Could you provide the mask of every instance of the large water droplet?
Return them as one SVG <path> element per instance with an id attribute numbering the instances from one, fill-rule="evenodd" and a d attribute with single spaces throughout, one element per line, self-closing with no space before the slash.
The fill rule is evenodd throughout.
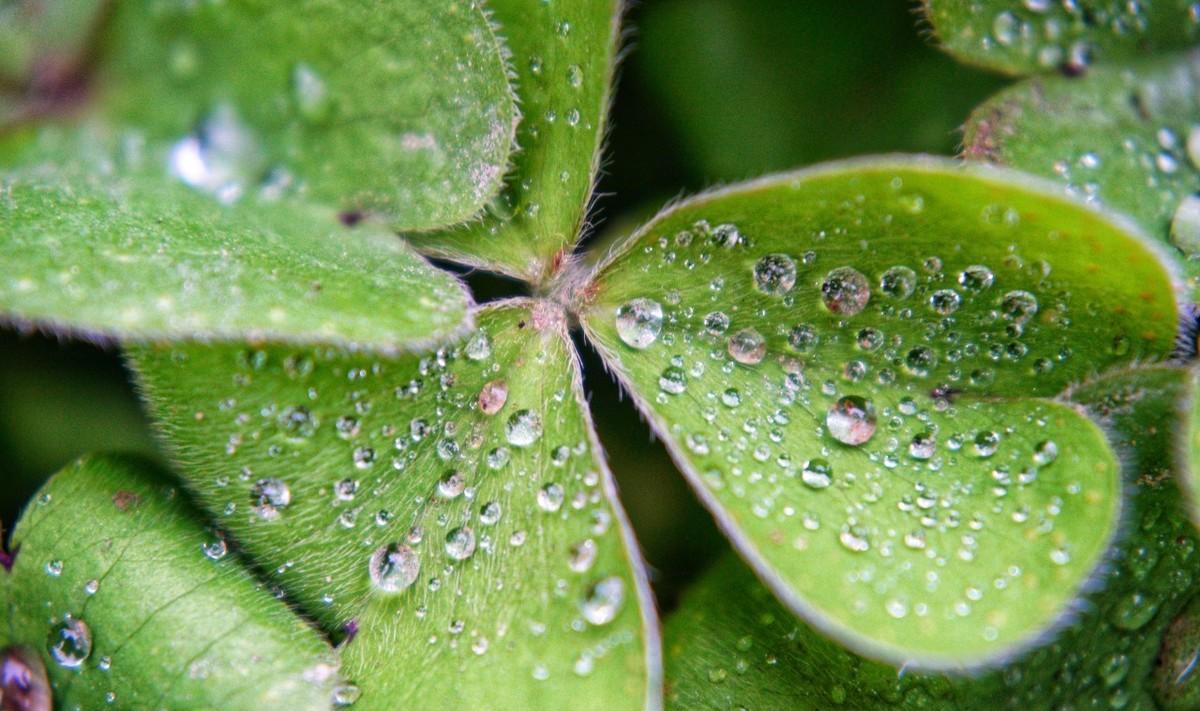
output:
<path id="1" fill-rule="evenodd" d="M 806 462 L 801 471 L 801 480 L 808 486 L 815 489 L 822 489 L 826 488 L 832 484 L 832 468 L 830 464 L 827 460 L 820 458 L 814 458 Z"/>
<path id="2" fill-rule="evenodd" d="M 445 537 L 445 550 L 448 556 L 456 560 L 464 560 L 472 556 L 476 547 L 476 538 L 471 528 L 463 526 L 453 529 Z"/>
<path id="3" fill-rule="evenodd" d="M 624 602 L 624 581 L 616 576 L 603 579 L 592 585 L 580 606 L 585 619 L 592 625 L 603 625 L 612 621 L 618 614 Z"/>
<path id="4" fill-rule="evenodd" d="M 756 330 L 752 328 L 747 328 L 739 331 L 729 338 L 727 345 L 728 352 L 735 361 L 748 365 L 752 365 L 762 362 L 766 352 L 766 342 L 762 335 Z"/>
<path id="5" fill-rule="evenodd" d="M 407 545 L 399 544 L 392 544 L 377 548 L 369 560 L 369 576 L 374 589 L 386 593 L 396 593 L 409 587 L 418 579 L 420 568 L 420 561 L 417 553 Z"/>
<path id="6" fill-rule="evenodd" d="M 565 495 L 563 487 L 556 483 L 549 483 L 540 488 L 536 495 L 537 504 L 540 509 L 547 512 L 557 512 L 561 507 L 564 501 Z"/>
<path id="7" fill-rule="evenodd" d="M 492 354 L 492 344 L 490 336 L 484 330 L 476 330 L 466 344 L 464 350 L 467 357 L 472 360 L 478 361 L 487 359 Z"/>
<path id="8" fill-rule="evenodd" d="M 67 615 L 59 622 L 51 627 L 47 643 L 49 652 L 53 660 L 61 666 L 72 669 L 79 668 L 90 655 L 92 648 L 92 637 L 90 629 L 84 621 Z"/>
<path id="9" fill-rule="evenodd" d="M 876 418 L 874 406 L 870 401 L 858 396 L 845 396 L 836 401 L 829 409 L 826 416 L 826 423 L 829 433 L 840 442 L 854 446 L 860 445 L 868 441 L 874 434 L 876 427 Z"/>
<path id="10" fill-rule="evenodd" d="M 250 496 L 253 509 L 260 518 L 267 520 L 277 519 L 282 509 L 286 508 L 291 503 L 291 492 L 286 483 L 277 478 L 272 477 L 258 480 L 251 488 Z"/>
<path id="11" fill-rule="evenodd" d="M 792 258 L 784 254 L 770 254 L 759 259 L 754 266 L 753 272 L 755 286 L 764 293 L 774 295 L 784 294 L 792 290 L 796 280 L 796 265 Z"/>
<path id="12" fill-rule="evenodd" d="M 681 394 L 686 391 L 687 385 L 687 376 L 682 368 L 675 366 L 668 366 L 662 373 L 659 378 L 659 386 L 662 391 L 674 395 Z"/>
<path id="13" fill-rule="evenodd" d="M 506 437 L 509 443 L 518 447 L 527 447 L 539 440 L 543 432 L 542 418 L 536 413 L 527 409 L 522 409 L 512 414 L 506 423 Z"/>
<path id="14" fill-rule="evenodd" d="M 627 345 L 636 349 L 645 349 L 657 340 L 662 328 L 663 314 L 661 304 L 648 298 L 636 298 L 619 307 L 616 312 L 616 325 L 619 337 Z"/>
<path id="15" fill-rule="evenodd" d="M 504 380 L 498 379 L 486 383 L 481 390 L 477 400 L 481 411 L 486 415 L 494 415 L 503 407 L 507 399 L 508 393 L 508 387 Z"/>
<path id="16" fill-rule="evenodd" d="M 1015 290 L 1005 294 L 1001 302 L 1001 313 L 1006 319 L 1018 324 L 1023 324 L 1035 315 L 1038 310 L 1038 302 L 1035 296 L 1027 291 Z"/>
<path id="17" fill-rule="evenodd" d="M 844 316 L 852 316 L 861 312 L 866 306 L 870 298 L 870 288 L 866 277 L 852 267 L 840 267 L 829 272 L 821 286 L 823 302 L 830 312 Z"/>

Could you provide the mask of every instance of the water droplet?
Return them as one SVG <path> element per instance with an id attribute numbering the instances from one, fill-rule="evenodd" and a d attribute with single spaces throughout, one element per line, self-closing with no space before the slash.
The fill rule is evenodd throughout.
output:
<path id="1" fill-rule="evenodd" d="M 481 508 L 479 518 L 481 523 L 485 525 L 494 525 L 500 521 L 502 514 L 502 509 L 500 504 L 496 501 L 492 501 L 487 503 Z"/>
<path id="2" fill-rule="evenodd" d="M 1200 658 L 1200 598 L 1193 598 L 1172 621 L 1163 633 L 1157 663 L 1153 670 L 1151 690 L 1159 708 L 1163 711 L 1191 711 L 1200 707 L 1200 666 L 1197 662 Z"/>
<path id="3" fill-rule="evenodd" d="M 466 487 L 466 479 L 459 471 L 453 470 L 444 475 L 439 481 L 437 488 L 438 495 L 445 499 L 452 499 L 461 495 L 464 491 Z"/>
<path id="4" fill-rule="evenodd" d="M 735 361 L 747 365 L 759 364 L 764 358 L 766 351 L 766 341 L 759 332 L 751 327 L 739 331 L 729 338 L 727 345 L 728 352 Z"/>
<path id="5" fill-rule="evenodd" d="M 571 548 L 568 564 L 570 569 L 575 572 L 580 573 L 585 572 L 591 568 L 596 559 L 598 552 L 598 548 L 594 540 L 589 538 L 582 541 Z"/>
<path id="6" fill-rule="evenodd" d="M 1049 440 L 1038 443 L 1035 447 L 1033 458 L 1034 463 L 1040 466 L 1045 466 L 1055 461 L 1059 455 L 1057 444 Z"/>
<path id="7" fill-rule="evenodd" d="M 868 281 L 861 273 L 850 267 L 839 267 L 829 272 L 821 286 L 822 298 L 827 309 L 834 314 L 845 316 L 852 316 L 861 312 L 866 306 L 870 298 L 870 290 Z"/>
<path id="8" fill-rule="evenodd" d="M 221 104 L 209 115 L 193 133 L 180 140 L 172 147 L 169 157 L 169 167 L 172 175 L 186 184 L 211 195 L 224 204 L 233 204 L 245 193 L 247 186 L 257 183 L 264 170 L 264 159 L 249 129 L 242 124 L 232 106 Z"/>
<path id="9" fill-rule="evenodd" d="M 271 477 L 258 480 L 251 488 L 250 495 L 253 510 L 261 518 L 265 520 L 272 520 L 278 518 L 282 509 L 286 508 L 291 503 L 291 493 L 289 488 L 281 479 Z"/>
<path id="10" fill-rule="evenodd" d="M 464 560 L 472 556 L 476 547 L 476 541 L 474 533 L 469 527 L 464 526 L 453 529 L 445 537 L 445 550 L 448 556 L 456 560 Z"/>
<path id="11" fill-rule="evenodd" d="M 618 308 L 616 314 L 616 325 L 619 337 L 627 345 L 636 349 L 645 349 L 657 340 L 662 328 L 663 314 L 661 303 L 645 298 L 637 298 L 626 303 Z"/>
<path id="12" fill-rule="evenodd" d="M 44 567 L 46 574 L 52 577 L 60 577 L 64 568 L 63 560 L 55 559 L 46 563 Z"/>
<path id="13" fill-rule="evenodd" d="M 482 388 L 478 397 L 478 403 L 481 411 L 486 415 L 493 415 L 503 408 L 508 396 L 508 388 L 505 380 L 497 379 L 486 383 Z"/>
<path id="14" fill-rule="evenodd" d="M 565 496 L 564 490 L 562 486 L 556 483 L 549 483 L 540 488 L 536 495 L 537 504 L 540 509 L 547 512 L 557 512 L 562 506 Z"/>
<path id="15" fill-rule="evenodd" d="M 1017 324 L 1024 324 L 1037 313 L 1039 305 L 1035 296 L 1027 291 L 1015 290 L 1005 294 L 1001 302 L 1001 312 L 1006 319 Z"/>
<path id="16" fill-rule="evenodd" d="M 624 581 L 616 576 L 603 579 L 592 585 L 580 606 L 584 617 L 590 624 L 599 626 L 609 623 L 617 616 L 624 602 Z"/>
<path id="17" fill-rule="evenodd" d="M 826 488 L 832 484 L 832 468 L 830 464 L 827 460 L 820 458 L 815 458 L 807 461 L 804 465 L 801 471 L 801 478 L 804 484 L 814 489 L 822 489 Z"/>
<path id="18" fill-rule="evenodd" d="M 506 423 L 506 437 L 509 443 L 518 447 L 528 447 L 540 439 L 543 432 L 542 418 L 536 413 L 527 409 L 522 409 L 512 414 Z"/>
<path id="19" fill-rule="evenodd" d="M 361 690 L 359 686 L 351 683 L 343 683 L 334 687 L 332 699 L 335 707 L 346 707 L 353 706 L 361 696 Z"/>
<path id="20" fill-rule="evenodd" d="M 798 351 L 804 352 L 816 345 L 819 339 L 818 335 L 814 327 L 808 324 L 799 324 L 790 331 L 788 336 L 789 344 Z"/>
<path id="21" fill-rule="evenodd" d="M 716 311 L 706 315 L 704 319 L 704 328 L 707 333 L 714 336 L 718 336 L 724 333 L 728 328 L 730 324 L 730 320 L 728 316 L 722 312 Z"/>
<path id="22" fill-rule="evenodd" d="M 288 437 L 304 439 L 311 437 L 317 429 L 318 421 L 305 406 L 295 406 L 284 409 L 277 419 L 280 428 Z"/>
<path id="23" fill-rule="evenodd" d="M 1150 622 L 1157 613 L 1158 607 L 1154 598 L 1140 592 L 1133 592 L 1128 595 L 1114 607 L 1112 623 L 1121 630 L 1134 631 L 1140 629 Z"/>
<path id="24" fill-rule="evenodd" d="M 668 366 L 662 373 L 659 378 L 659 386 L 662 391 L 670 394 L 677 395 L 686 391 L 687 385 L 687 378 L 685 373 L 682 368 L 675 366 Z"/>
<path id="25" fill-rule="evenodd" d="M 957 311 L 961 304 L 961 297 L 957 292 L 952 289 L 940 289 L 932 294 L 929 299 L 930 306 L 934 311 L 940 315 L 949 315 Z"/>
<path id="26" fill-rule="evenodd" d="M 208 558 L 215 561 L 224 558 L 228 551 L 228 545 L 223 537 L 218 536 L 215 540 L 201 545 L 201 549 L 204 555 Z"/>
<path id="27" fill-rule="evenodd" d="M 405 544 L 394 544 L 382 546 L 375 550 L 370 558 L 368 570 L 371 583 L 376 590 L 385 593 L 396 593 L 408 588 L 418 579 L 420 568 L 420 561 L 417 552 Z"/>
<path id="28" fill-rule="evenodd" d="M 0 650 L 0 703 L 5 711 L 52 711 L 52 695 L 48 682 L 46 671 L 39 655 L 30 649 L 18 646 L 10 646 Z"/>
<path id="29" fill-rule="evenodd" d="M 901 299 L 909 297 L 914 291 L 917 283 L 917 275 L 912 269 L 902 266 L 894 266 L 885 271 L 880 278 L 880 290 L 886 295 L 895 299 Z"/>
<path id="30" fill-rule="evenodd" d="M 913 436 L 909 446 L 909 452 L 911 457 L 920 460 L 927 460 L 933 457 L 936 450 L 936 438 L 931 432 L 922 432 Z"/>
<path id="31" fill-rule="evenodd" d="M 1000 440 L 1000 436 L 997 432 L 984 430 L 977 433 L 974 442 L 975 453 L 984 458 L 992 456 L 997 450 Z"/>
<path id="32" fill-rule="evenodd" d="M 302 118 L 311 123 L 318 123 L 328 118 L 332 104 L 326 84 L 319 74 L 309 65 L 301 63 L 294 68 L 292 77 L 293 95 L 297 110 Z"/>
<path id="33" fill-rule="evenodd" d="M 49 652 L 53 660 L 62 667 L 74 669 L 79 668 L 90 655 L 92 648 L 92 637 L 90 629 L 83 620 L 66 615 L 61 621 L 51 627 L 47 643 Z"/>
<path id="34" fill-rule="evenodd" d="M 857 446 L 867 442 L 874 434 L 876 427 L 876 417 L 874 407 L 870 401 L 858 396 L 846 396 L 841 398 L 830 407 L 826 416 L 826 423 L 829 433 L 838 441 L 848 445 Z"/>
<path id="35" fill-rule="evenodd" d="M 1200 256 L 1200 195 L 1193 194 L 1185 196 L 1177 208 L 1173 216 L 1170 227 L 1170 236 L 1172 243 L 1184 253 L 1188 258 Z"/>
<path id="36" fill-rule="evenodd" d="M 467 357 L 472 360 L 477 361 L 484 360 L 490 357 L 492 350 L 492 344 L 490 336 L 484 330 L 477 330 L 471 336 L 466 345 L 464 350 Z"/>
<path id="37" fill-rule="evenodd" d="M 796 265 L 792 258 L 784 254 L 768 254 L 757 261 L 753 268 L 754 280 L 756 286 L 761 292 L 772 295 L 785 294 L 793 289 L 796 279 Z"/>

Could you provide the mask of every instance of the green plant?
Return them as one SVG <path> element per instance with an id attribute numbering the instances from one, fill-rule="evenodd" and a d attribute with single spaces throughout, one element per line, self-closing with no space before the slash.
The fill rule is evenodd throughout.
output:
<path id="1" fill-rule="evenodd" d="M 619 34 L 618 0 L 428 0 L 108 4 L 34 0 L 0 3 L 0 308 L 17 324 L 121 344 L 175 472 L 124 455 L 89 455 L 50 480 L 17 523 L 0 583 L 5 602 L 3 703 L 24 708 L 145 708 L 646 707 L 847 708 L 1024 706 L 1194 708 L 1196 536 L 1174 482 L 1189 486 L 1193 445 L 1190 300 L 1200 235 L 1200 120 L 1194 54 L 1164 54 L 1200 40 L 1200 6 L 928 0 L 925 16 L 949 52 L 1012 74 L 1060 67 L 1071 76 L 1026 78 L 978 109 L 966 126 L 965 160 L 902 155 L 837 162 L 718 190 L 673 205 L 603 254 L 576 255 L 596 176 Z M 647 577 L 591 421 L 571 329 L 576 326 L 622 384 L 750 569 L 731 557 L 702 578 L 660 632 Z M 528 283 L 533 296 L 476 305 L 461 283 L 422 254 L 501 273 Z"/>

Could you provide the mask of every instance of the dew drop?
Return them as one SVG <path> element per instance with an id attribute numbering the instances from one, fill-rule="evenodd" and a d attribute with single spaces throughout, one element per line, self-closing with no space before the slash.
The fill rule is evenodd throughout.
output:
<path id="1" fill-rule="evenodd" d="M 822 298 L 827 309 L 834 314 L 845 316 L 852 316 L 861 312 L 866 306 L 870 298 L 870 290 L 868 281 L 861 273 L 850 267 L 840 267 L 828 272 L 821 286 Z"/>
<path id="2" fill-rule="evenodd" d="M 1055 461 L 1059 454 L 1057 445 L 1054 441 L 1047 440 L 1038 443 L 1035 447 L 1033 458 L 1034 463 L 1039 466 L 1045 466 Z"/>
<path id="3" fill-rule="evenodd" d="M 759 291 L 772 295 L 785 294 L 793 289 L 796 279 L 796 265 L 792 258 L 784 254 L 768 254 L 757 261 L 753 268 L 754 282 Z"/>
<path id="4" fill-rule="evenodd" d="M 479 361 L 484 360 L 490 357 L 492 352 L 492 344 L 490 336 L 484 330 L 477 330 L 472 334 L 465 347 L 465 353 L 468 358 L 475 361 Z"/>
<path id="5" fill-rule="evenodd" d="M 766 352 L 766 341 L 758 331 L 752 328 L 747 328 L 739 331 L 729 338 L 727 345 L 727 350 L 731 357 L 739 363 L 747 365 L 755 365 L 762 361 Z"/>
<path id="6" fill-rule="evenodd" d="M 500 504 L 495 501 L 490 501 L 483 506 L 480 510 L 479 518 L 481 523 L 489 526 L 498 523 L 502 515 L 502 509 Z"/>
<path id="7" fill-rule="evenodd" d="M 89 656 L 92 650 L 92 637 L 90 629 L 84 621 L 67 615 L 62 620 L 51 627 L 48 639 L 48 649 L 52 659 L 58 664 L 63 667 L 72 669 L 79 668 Z"/>
<path id="8" fill-rule="evenodd" d="M 329 115 L 332 104 L 325 82 L 313 68 L 306 64 L 300 63 L 294 68 L 292 77 L 293 95 L 297 110 L 302 118 L 311 123 L 317 123 L 326 119 Z"/>
<path id="9" fill-rule="evenodd" d="M 1170 237 L 1173 244 L 1189 258 L 1200 256 L 1200 195 L 1193 194 L 1183 198 L 1175 212 L 1170 225 Z"/>
<path id="10" fill-rule="evenodd" d="M 209 115 L 194 132 L 174 143 L 169 156 L 169 168 L 172 175 L 191 187 L 211 195 L 224 204 L 233 204 L 241 198 L 248 187 L 260 178 L 264 168 L 264 160 L 256 141 L 247 127 L 243 125 L 232 106 L 222 103 Z"/>
<path id="11" fill-rule="evenodd" d="M 609 623 L 615 619 L 624 602 L 624 581 L 620 578 L 615 576 L 602 579 L 591 586 L 580 606 L 583 616 L 590 624 L 598 626 Z"/>
<path id="12" fill-rule="evenodd" d="M 527 409 L 522 409 L 511 415 L 506 423 L 505 429 L 507 441 L 515 447 L 528 447 L 540 439 L 543 433 L 543 426 L 541 417 L 536 413 Z"/>
<path id="13" fill-rule="evenodd" d="M 716 311 L 706 315 L 704 319 L 704 329 L 709 335 L 718 336 L 724 333 L 728 328 L 730 324 L 730 319 L 724 312 Z"/>
<path id="14" fill-rule="evenodd" d="M 914 292 L 917 281 L 917 275 L 912 269 L 902 266 L 895 266 L 886 270 L 880 277 L 880 290 L 886 295 L 894 299 L 903 299 L 908 297 Z"/>
<path id="15" fill-rule="evenodd" d="M 556 483 L 549 483 L 540 488 L 536 495 L 537 504 L 540 509 L 546 512 L 557 512 L 561 507 L 564 501 L 565 495 L 563 487 Z"/>
<path id="16" fill-rule="evenodd" d="M 591 568 L 596 559 L 598 552 L 598 547 L 594 540 L 589 538 L 582 541 L 571 548 L 568 564 L 570 569 L 575 572 L 580 573 L 585 572 Z"/>
<path id="17" fill-rule="evenodd" d="M 936 438 L 931 432 L 923 432 L 913 436 L 909 446 L 909 453 L 912 458 L 920 460 L 927 460 L 933 457 L 936 450 Z"/>
<path id="18" fill-rule="evenodd" d="M 985 430 L 978 433 L 974 440 L 974 448 L 977 455 L 984 458 L 992 456 L 997 450 L 1000 440 L 1000 436 L 997 432 Z"/>
<path id="19" fill-rule="evenodd" d="M 823 489 L 829 487 L 832 483 L 832 468 L 830 464 L 827 460 L 820 458 L 815 458 L 807 461 L 804 465 L 801 471 L 801 478 L 804 484 L 814 489 Z"/>
<path id="20" fill-rule="evenodd" d="M 664 392 L 674 395 L 681 394 L 686 391 L 687 385 L 687 376 L 682 368 L 675 366 L 668 366 L 661 374 L 658 381 L 660 389 Z"/>
<path id="21" fill-rule="evenodd" d="M 932 294 L 929 299 L 929 306 L 937 313 L 944 316 L 949 315 L 957 311 L 962 302 L 961 297 L 957 292 L 952 289 L 940 289 Z"/>
<path id="22" fill-rule="evenodd" d="M 845 396 L 836 401 L 829 409 L 826 416 L 826 423 L 829 433 L 838 441 L 851 446 L 858 446 L 868 441 L 875 434 L 876 424 L 876 417 L 873 403 L 859 396 Z"/>
<path id="23" fill-rule="evenodd" d="M 463 474 L 455 470 L 447 473 L 440 479 L 437 488 L 438 495 L 444 499 L 451 499 L 456 498 L 462 494 L 466 487 L 466 480 Z"/>
<path id="24" fill-rule="evenodd" d="M 1027 291 L 1015 290 L 1005 294 L 1001 302 L 1001 312 L 1004 318 L 1017 324 L 1024 324 L 1037 313 L 1039 305 L 1035 296 Z"/>
<path id="25" fill-rule="evenodd" d="M 506 382 L 500 379 L 490 381 L 483 386 L 478 397 L 478 402 L 481 412 L 490 416 L 496 414 L 504 405 L 507 399 L 508 393 L 508 388 Z"/>
<path id="26" fill-rule="evenodd" d="M 453 529 L 445 537 L 445 550 L 448 556 L 456 560 L 464 560 L 472 556 L 476 547 L 476 541 L 473 530 L 464 526 Z"/>
<path id="27" fill-rule="evenodd" d="M 291 503 L 291 492 L 286 483 L 276 477 L 260 479 L 251 487 L 250 497 L 253 510 L 259 517 L 265 520 L 272 520 L 278 518 L 282 509 L 286 508 Z"/>
<path id="28" fill-rule="evenodd" d="M 663 321 L 663 313 L 661 304 L 648 298 L 636 298 L 619 307 L 616 312 L 616 325 L 619 337 L 626 345 L 639 350 L 646 348 L 655 342 L 661 333 Z"/>
<path id="29" fill-rule="evenodd" d="M 420 568 L 420 560 L 415 550 L 406 545 L 395 543 L 394 544 L 382 546 L 375 550 L 370 558 L 368 570 L 372 586 L 377 590 L 384 593 L 396 593 L 408 588 L 418 579 Z"/>

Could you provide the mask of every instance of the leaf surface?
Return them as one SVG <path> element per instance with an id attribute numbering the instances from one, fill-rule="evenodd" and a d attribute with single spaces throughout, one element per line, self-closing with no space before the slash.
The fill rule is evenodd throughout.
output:
<path id="1" fill-rule="evenodd" d="M 616 252 L 581 291 L 583 328 L 670 447 L 678 463 L 736 545 L 785 603 L 821 629 L 868 656 L 929 666 L 976 665 L 1008 656 L 1057 622 L 1092 573 L 1117 530 L 1120 490 L 1118 466 L 1101 430 L 1071 406 L 1051 399 L 1072 383 L 1121 363 L 1165 357 L 1171 350 L 1177 319 L 1169 274 L 1152 250 L 1110 218 L 1013 176 L 934 160 L 892 158 L 829 166 L 701 196 L 663 213 Z"/>
<path id="2" fill-rule="evenodd" d="M 1183 262 L 1192 290 L 1196 290 L 1200 250 L 1200 168 L 1200 51 L 1165 56 L 1120 66 L 1098 67 L 1082 78 L 1036 77 L 1010 87 L 976 109 L 968 120 L 964 140 L 965 156 L 1048 177 L 1066 185 L 1066 191 L 1130 215 L 1149 234 L 1170 245 L 1169 251 Z"/>
<path id="3" fill-rule="evenodd" d="M 145 394 L 190 488 L 281 588 L 328 629 L 345 631 L 344 670 L 363 691 L 356 708 L 438 705 L 457 708 L 637 708 L 659 704 L 658 645 L 653 609 L 634 544 L 591 429 L 562 312 L 549 303 L 515 302 L 482 311 L 472 336 L 423 358 L 374 359 L 327 348 L 173 346 L 137 349 L 132 354 Z"/>
<path id="4" fill-rule="evenodd" d="M 1008 74 L 1024 74 L 1057 70 L 1076 73 L 1088 70 L 1093 63 L 1117 62 L 1160 51 L 1187 47 L 1200 42 L 1200 11 L 1191 0 L 1163 0 L 1156 2 L 1125 2 L 1121 0 L 1087 0 L 1066 3 L 1040 0 L 923 0 L 925 15 L 942 47 L 960 60 Z"/>
<path id="5" fill-rule="evenodd" d="M 503 190 L 479 222 L 440 231 L 406 235 L 422 251 L 536 282 L 555 275 L 580 237 L 597 170 L 616 57 L 621 3 L 616 0 L 549 2 L 526 0 L 493 0 L 488 4 L 512 53 L 522 117 L 517 138 L 519 147 Z"/>
<path id="6" fill-rule="evenodd" d="M 1191 587 L 1199 572 L 1195 534 L 1182 514 L 1182 502 L 1171 475 L 1175 449 L 1172 440 L 1178 425 L 1173 413 L 1188 387 L 1186 372 L 1176 368 L 1156 367 L 1102 377 L 1074 392 L 1114 436 L 1128 468 L 1124 476 L 1129 494 L 1125 534 L 1110 557 L 1103 582 L 1076 604 L 1076 616 L 1062 632 L 999 669 L 968 678 L 904 670 L 859 657 L 792 616 L 736 557 L 727 556 L 706 575 L 667 622 L 665 633 L 669 709 L 822 709 L 837 706 L 860 709 L 1021 709 L 1071 705 L 1102 708 L 1193 709 L 1200 692 L 1200 679 L 1192 671 L 1198 604 Z"/>
<path id="7" fill-rule="evenodd" d="M 6 616 L 0 631 L 0 642 L 19 646 L 27 657 L 43 665 L 58 708 L 121 708 L 329 709 L 338 677 L 333 652 L 316 631 L 256 582 L 222 538 L 204 527 L 176 489 L 143 462 L 128 457 L 96 456 L 81 459 L 47 482 L 12 534 L 16 560 L 12 572 L 2 572 Z"/>

